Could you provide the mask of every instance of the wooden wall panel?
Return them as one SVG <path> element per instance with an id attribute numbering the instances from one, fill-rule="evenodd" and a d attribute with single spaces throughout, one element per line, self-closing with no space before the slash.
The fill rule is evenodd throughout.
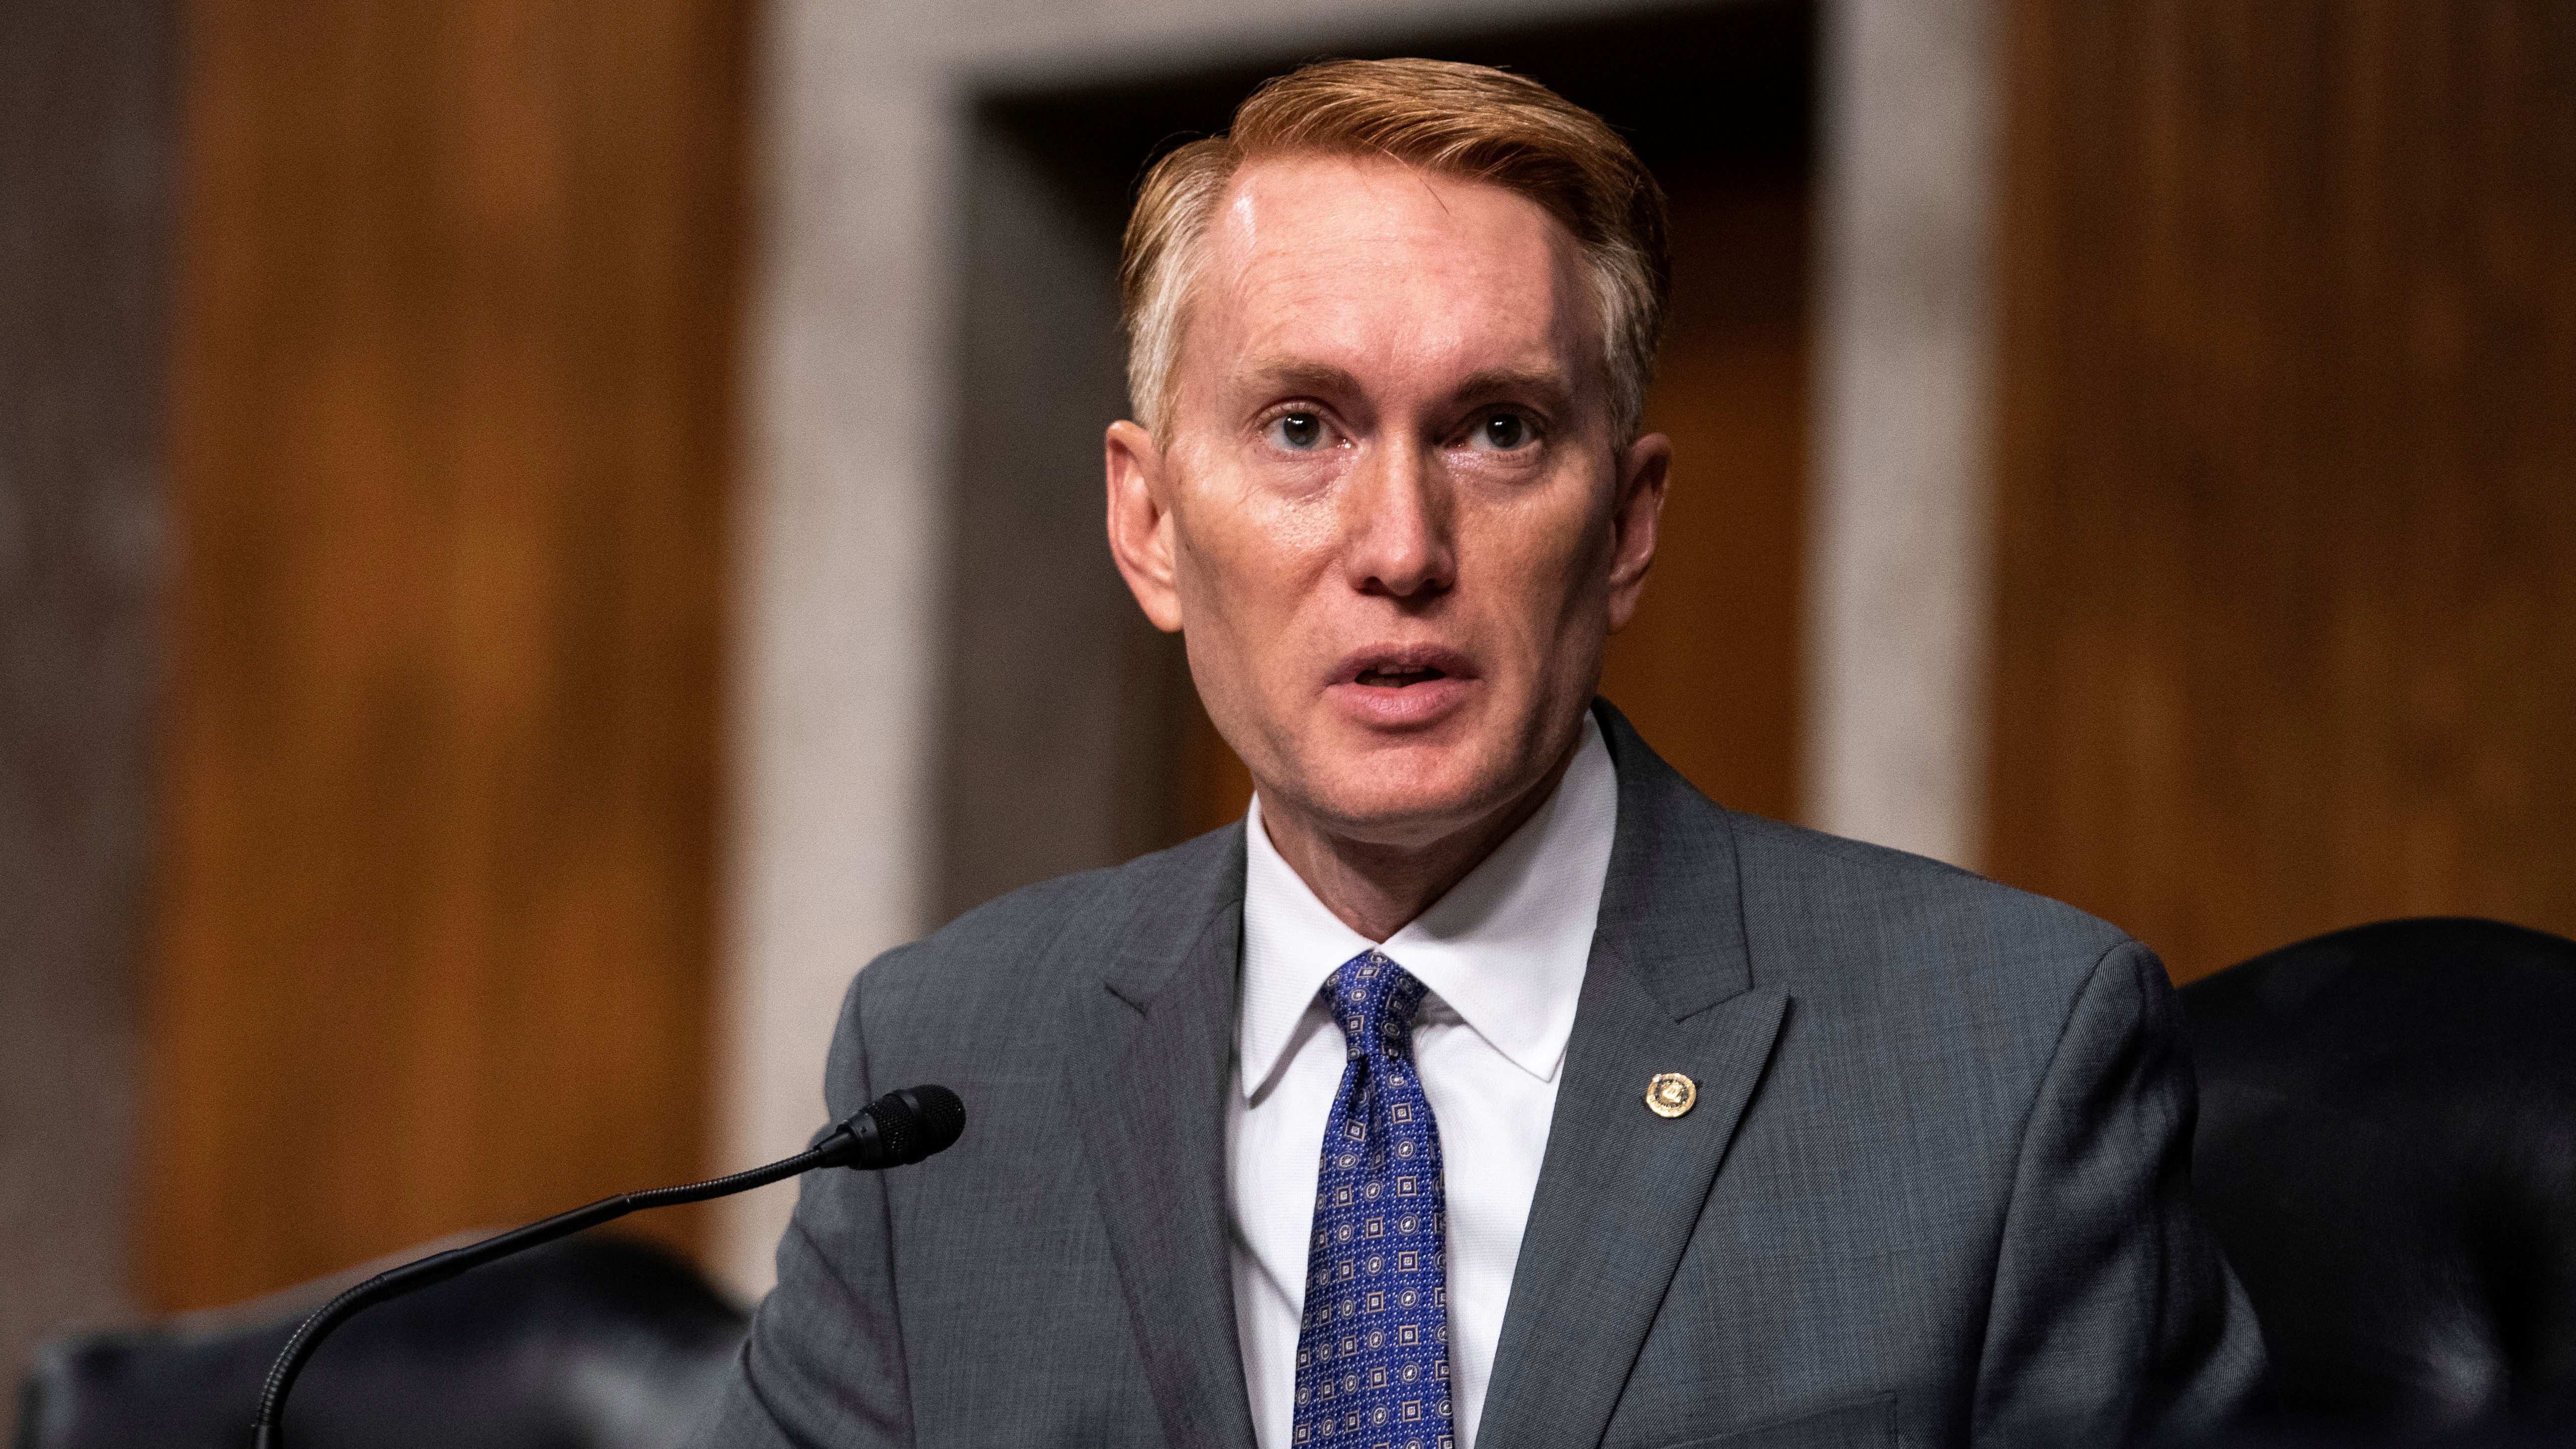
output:
<path id="1" fill-rule="evenodd" d="M 2182 980 L 2309 934 L 2383 916 L 2466 911 L 2576 934 L 2576 9 L 2552 0 L 2241 3 L 2213 0 L 2094 7 L 2019 0 L 2013 54 L 1990 861 L 1995 874 L 2103 914 L 2160 948 Z"/>
<path id="2" fill-rule="evenodd" d="M 149 1286 L 163 1307 L 191 1307 L 269 1289 L 462 1228 L 530 1217 L 619 1189 L 688 1178 L 705 1163 L 722 541 L 734 339 L 745 24 L 735 0 L 196 0 L 184 67 L 189 143 L 176 456 L 182 555 L 150 1168 Z M 647 1226 L 687 1240 L 687 1220 Z"/>
<path id="3" fill-rule="evenodd" d="M 1674 189 L 1675 272 L 1671 318 L 1645 422 L 1673 438 L 1675 457 L 1658 556 L 1636 619 L 1612 641 L 1601 687 L 1666 759 L 1703 791 L 1731 807 L 1785 820 L 1796 812 L 1797 652 L 1805 462 L 1808 186 L 1795 174 L 1742 177 Z"/>

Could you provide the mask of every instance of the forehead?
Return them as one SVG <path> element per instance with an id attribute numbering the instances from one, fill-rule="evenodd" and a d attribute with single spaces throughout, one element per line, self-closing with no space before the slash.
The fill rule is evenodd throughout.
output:
<path id="1" fill-rule="evenodd" d="M 1388 160 L 1311 156 L 1260 160 L 1239 170 L 1213 218 L 1203 262 L 1200 314 L 1191 325 L 1197 366 L 1229 367 L 1245 356 L 1288 358 L 1335 367 L 1360 375 L 1504 367 L 1569 369 L 1587 327 L 1577 248 L 1565 229 L 1538 204 L 1496 185 L 1435 174 Z"/>

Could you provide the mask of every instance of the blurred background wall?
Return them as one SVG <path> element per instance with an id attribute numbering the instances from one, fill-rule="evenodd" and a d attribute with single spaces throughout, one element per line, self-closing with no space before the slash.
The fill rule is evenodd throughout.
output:
<path id="1" fill-rule="evenodd" d="M 2396 915 L 2467 912 L 2576 935 L 2576 7 L 2554 4 L 2170 3 L 2094 8 L 2018 0 L 2010 85 L 2014 140 L 2006 198 L 1989 870 L 2122 923 L 2187 979 L 2326 929 Z"/>
<path id="2" fill-rule="evenodd" d="M 164 468 L 175 7 L 166 0 L 30 0 L 0 8 L 0 1348 L 12 1365 L 40 1331 L 134 1313 L 144 946 L 150 935 L 154 789 L 162 773 L 154 728 L 162 692 L 170 529 Z"/>
<path id="3" fill-rule="evenodd" d="M 1424 53 L 1513 64 L 1625 126 L 1673 193 L 1675 321 L 1650 413 L 1680 444 L 1666 556 L 1603 686 L 1690 777 L 1727 802 L 1954 859 L 2108 915 L 2193 976 L 2311 932 L 2389 915 L 2458 909 L 2576 933 L 2576 408 L 2576 20 L 2548 2 L 2074 6 L 2047 0 L 1313 0 L 1294 27 L 1242 0 L 963 0 L 934 8 L 800 0 L 122 1 L 0 10 L 0 571 L 7 698 L 0 725 L 1 1350 L 65 1323 L 228 1301 L 460 1230 L 792 1151 L 821 1120 L 819 1065 L 841 989 L 866 958 L 1005 888 L 1153 848 L 1234 816 L 1248 784 L 1196 707 L 1176 647 L 1137 619 L 1098 541 L 1098 429 L 1123 410 L 1110 269 L 1128 187 L 1158 145 L 1215 127 L 1250 82 L 1317 53 Z M 641 1226 L 757 1292 L 790 1193 Z"/>
<path id="4" fill-rule="evenodd" d="M 500 1223 L 704 1167 L 713 934 L 719 662 L 737 313 L 746 12 L 727 0 L 584 0 L 580 3 L 201 0 L 186 6 L 185 170 L 171 475 L 181 531 L 166 743 L 145 1284 L 157 1304 L 222 1303 L 471 1225 Z M 639 1226 L 695 1241 L 687 1215 Z"/>

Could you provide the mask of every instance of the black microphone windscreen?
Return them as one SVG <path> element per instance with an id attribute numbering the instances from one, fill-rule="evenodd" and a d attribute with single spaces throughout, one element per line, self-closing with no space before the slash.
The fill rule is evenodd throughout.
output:
<path id="1" fill-rule="evenodd" d="M 877 1160 L 863 1163 L 872 1169 L 915 1164 L 954 1144 L 962 1133 L 966 1114 L 961 1099 L 946 1087 L 926 1085 L 889 1093 L 867 1107 L 864 1113 L 875 1122 L 879 1145 Z"/>
<path id="2" fill-rule="evenodd" d="M 965 1124 L 965 1108 L 958 1095 L 944 1086 L 926 1085 L 911 1090 L 918 1101 L 920 1116 L 920 1139 L 916 1161 L 943 1151 L 958 1142 Z"/>

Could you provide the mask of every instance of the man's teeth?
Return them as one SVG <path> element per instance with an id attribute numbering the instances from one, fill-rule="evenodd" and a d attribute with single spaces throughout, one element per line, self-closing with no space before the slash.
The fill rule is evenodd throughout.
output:
<path id="1" fill-rule="evenodd" d="M 1401 687 L 1445 676 L 1438 669 L 1424 668 L 1374 668 L 1361 671 L 1355 680 L 1359 684 L 1376 687 Z"/>

